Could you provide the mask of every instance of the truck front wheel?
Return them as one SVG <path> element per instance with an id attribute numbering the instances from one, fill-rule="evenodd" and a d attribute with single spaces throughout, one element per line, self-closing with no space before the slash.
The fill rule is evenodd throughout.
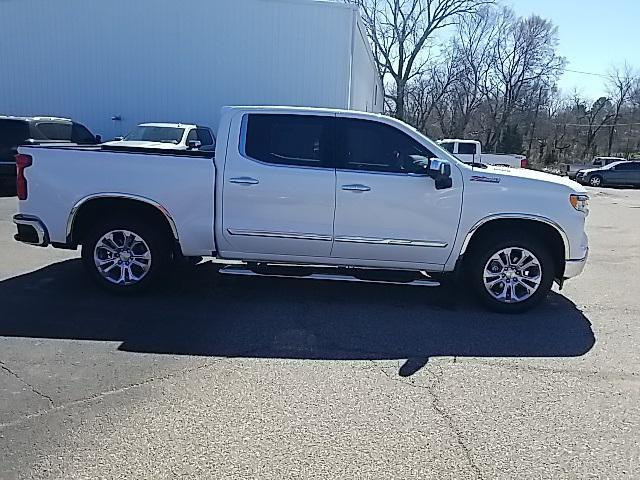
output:
<path id="1" fill-rule="evenodd" d="M 554 261 L 549 251 L 539 239 L 513 235 L 508 238 L 497 238 L 493 236 L 484 240 L 471 251 L 470 278 L 474 290 L 481 302 L 492 310 L 504 313 L 517 313 L 527 310 L 540 302 L 549 294 L 554 278 Z"/>
<path id="2" fill-rule="evenodd" d="M 101 286 L 116 292 L 133 292 L 145 289 L 154 283 L 165 271 L 170 260 L 170 250 L 167 242 L 160 233 L 160 229 L 153 227 L 150 223 L 132 219 L 112 219 L 93 229 L 87 234 L 84 240 L 82 250 L 82 261 L 90 276 Z"/>

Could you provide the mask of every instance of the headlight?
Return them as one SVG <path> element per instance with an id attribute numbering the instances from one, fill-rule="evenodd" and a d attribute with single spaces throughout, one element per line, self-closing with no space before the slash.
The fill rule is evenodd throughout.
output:
<path id="1" fill-rule="evenodd" d="M 587 216 L 589 212 L 589 199 L 588 195 L 580 194 L 571 194 L 570 197 L 570 202 L 574 209 L 581 212 L 585 213 Z"/>

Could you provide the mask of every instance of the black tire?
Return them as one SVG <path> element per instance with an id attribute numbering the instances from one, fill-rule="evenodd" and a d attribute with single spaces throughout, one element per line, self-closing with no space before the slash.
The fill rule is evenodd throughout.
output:
<path id="1" fill-rule="evenodd" d="M 123 216 L 108 219 L 90 230 L 84 237 L 82 247 L 82 262 L 89 276 L 100 286 L 110 291 L 123 294 L 140 292 L 148 289 L 154 285 L 167 271 L 172 259 L 171 250 L 171 240 L 167 236 L 164 229 L 148 221 Z M 114 283 L 103 276 L 98 267 L 94 258 L 97 243 L 107 234 L 116 231 L 127 231 L 133 233 L 143 240 L 145 246 L 144 251 L 148 249 L 150 257 L 150 266 L 144 275 L 140 275 L 141 279 L 133 283 L 121 284 Z"/>
<path id="2" fill-rule="evenodd" d="M 603 178 L 599 175 L 594 175 L 589 178 L 588 183 L 590 186 L 595 187 L 602 187 L 603 185 Z"/>
<path id="3" fill-rule="evenodd" d="M 505 232 L 505 234 L 486 237 L 473 247 L 469 253 L 466 274 L 471 287 L 479 301 L 489 309 L 501 313 L 513 314 L 523 312 L 532 308 L 545 299 L 550 291 L 555 277 L 555 263 L 551 253 L 544 243 L 537 238 L 527 235 L 519 234 L 515 232 Z M 506 248 L 523 249 L 527 250 L 537 258 L 541 268 L 541 280 L 538 287 L 531 296 L 522 301 L 511 303 L 505 303 L 493 297 L 485 286 L 485 267 L 495 254 Z"/>

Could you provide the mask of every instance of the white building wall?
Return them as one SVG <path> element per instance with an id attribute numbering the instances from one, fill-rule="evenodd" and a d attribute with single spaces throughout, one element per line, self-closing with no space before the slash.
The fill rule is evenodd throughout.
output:
<path id="1" fill-rule="evenodd" d="M 360 110 L 371 112 L 383 112 L 384 100 L 383 85 L 377 69 L 366 32 L 358 13 L 354 11 L 352 70 L 351 79 L 351 109 Z"/>
<path id="2" fill-rule="evenodd" d="M 155 121 L 200 123 L 217 128 L 221 106 L 237 104 L 314 106 L 363 109 L 359 83 L 366 75 L 359 60 L 351 62 L 353 7 L 338 3 L 296 0 L 1 0 L 0 7 L 3 30 L 0 45 L 0 114 L 25 115 L 54 115 L 74 118 L 106 138 L 124 134 L 138 122 Z M 360 92 L 350 101 L 350 92 Z"/>

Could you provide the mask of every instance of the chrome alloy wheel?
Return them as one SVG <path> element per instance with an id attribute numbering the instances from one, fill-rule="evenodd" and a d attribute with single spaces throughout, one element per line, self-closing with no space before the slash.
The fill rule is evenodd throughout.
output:
<path id="1" fill-rule="evenodd" d="M 503 249 L 492 255 L 484 267 L 483 279 L 485 288 L 494 299 L 502 303 L 520 303 L 530 298 L 539 289 L 542 279 L 542 268 L 541 263 L 535 255 L 526 249 L 517 247 Z"/>
<path id="2" fill-rule="evenodd" d="M 126 230 L 113 230 L 102 236 L 98 241 L 94 249 L 94 262 L 99 273 L 108 281 L 116 285 L 130 285 L 140 282 L 148 273 L 151 267 L 152 260 L 149 246 L 141 237 L 134 233 Z"/>

